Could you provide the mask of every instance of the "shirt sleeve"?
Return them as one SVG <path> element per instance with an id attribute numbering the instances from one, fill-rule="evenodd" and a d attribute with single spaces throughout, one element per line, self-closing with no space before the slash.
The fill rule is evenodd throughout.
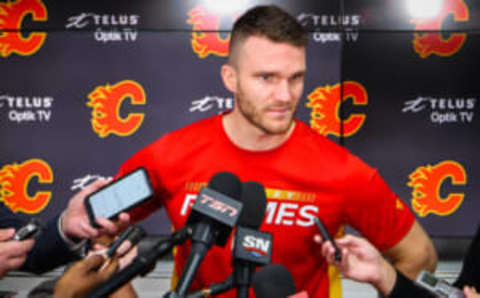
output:
<path id="1" fill-rule="evenodd" d="M 350 164 L 352 176 L 345 184 L 347 188 L 345 201 L 346 207 L 346 219 L 347 223 L 356 229 L 380 250 L 382 251 L 392 247 L 400 241 L 410 230 L 415 220 L 414 215 L 405 203 L 392 191 L 381 177 L 377 170 L 373 169 L 357 158 L 353 156 Z"/>
<path id="2" fill-rule="evenodd" d="M 119 170 L 115 176 L 115 179 L 122 177 L 139 168 L 144 168 L 147 172 L 153 188 L 154 190 L 154 197 L 146 202 L 136 207 L 128 212 L 133 222 L 137 222 L 147 217 L 162 206 L 162 202 L 167 195 L 165 189 L 162 185 L 160 175 L 158 171 L 161 166 L 155 158 L 159 154 L 157 151 L 157 143 L 148 146 L 137 152 L 130 158 L 122 164 Z"/>
<path id="3" fill-rule="evenodd" d="M 388 296 L 390 298 L 402 298 L 406 297 L 427 298 L 433 298 L 437 297 L 437 296 L 425 289 L 415 284 L 415 282 L 406 277 L 400 272 L 396 270 L 397 277 L 392 291 Z"/>

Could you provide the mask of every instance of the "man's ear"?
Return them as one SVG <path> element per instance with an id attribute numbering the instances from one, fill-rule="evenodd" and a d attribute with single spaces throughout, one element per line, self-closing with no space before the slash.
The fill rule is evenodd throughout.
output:
<path id="1" fill-rule="evenodd" d="M 236 69 L 232 66 L 228 64 L 224 64 L 221 68 L 221 76 L 226 89 L 235 94 L 237 90 L 237 74 Z"/>

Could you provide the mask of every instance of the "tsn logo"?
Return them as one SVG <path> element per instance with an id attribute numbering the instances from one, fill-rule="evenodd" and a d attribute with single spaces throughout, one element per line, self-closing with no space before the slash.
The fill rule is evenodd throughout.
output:
<path id="1" fill-rule="evenodd" d="M 226 214 L 230 217 L 234 217 L 238 214 L 238 210 L 235 208 L 231 206 L 212 197 L 205 194 L 201 194 L 203 195 L 199 201 L 200 204 L 208 207 L 209 209 L 214 210 L 222 214 Z"/>
<path id="2" fill-rule="evenodd" d="M 265 218 L 265 223 L 268 224 L 288 226 L 294 226 L 308 227 L 314 225 L 313 218 L 317 216 L 319 212 L 318 206 L 307 204 L 303 204 L 284 202 L 271 201 L 267 203 Z M 186 194 L 183 204 L 180 211 L 180 216 L 187 216 L 189 213 L 192 206 L 196 199 L 197 195 L 195 194 Z"/>
<path id="3" fill-rule="evenodd" d="M 263 256 L 263 257 L 267 256 L 270 248 L 271 242 L 269 239 L 265 239 L 260 237 L 256 237 L 253 235 L 246 235 L 243 239 L 242 244 L 242 248 L 256 256 Z"/>

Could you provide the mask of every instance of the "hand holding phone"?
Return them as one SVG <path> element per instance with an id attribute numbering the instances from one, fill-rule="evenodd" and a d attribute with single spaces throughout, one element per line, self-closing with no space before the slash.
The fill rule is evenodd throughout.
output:
<path id="1" fill-rule="evenodd" d="M 153 189 L 147 173 L 145 169 L 140 168 L 125 176 L 101 188 L 97 191 L 89 195 L 85 200 L 85 206 L 91 225 L 98 228 L 99 226 L 95 220 L 99 217 L 113 219 L 119 214 L 129 210 L 153 197 Z"/>
<path id="2" fill-rule="evenodd" d="M 318 217 L 314 217 L 314 221 L 317 227 L 320 232 L 323 239 L 323 241 L 330 241 L 335 250 L 335 254 L 334 257 L 336 261 L 341 262 L 342 258 L 342 256 L 341 252 L 337 246 L 335 242 L 326 228 L 322 222 Z"/>

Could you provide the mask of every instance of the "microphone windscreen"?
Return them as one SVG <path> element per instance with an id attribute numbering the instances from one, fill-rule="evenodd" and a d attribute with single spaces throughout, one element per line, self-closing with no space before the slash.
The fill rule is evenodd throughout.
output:
<path id="1" fill-rule="evenodd" d="M 241 200 L 243 204 L 243 209 L 239 219 L 237 225 L 247 227 L 256 230 L 260 227 L 263 221 L 265 215 L 266 207 L 266 197 L 265 190 L 262 184 L 254 181 L 248 181 L 242 184 Z"/>
<path id="2" fill-rule="evenodd" d="M 271 264 L 263 267 L 255 273 L 252 284 L 255 294 L 257 298 L 281 297 L 282 298 L 295 294 L 296 290 L 293 278 L 290 272 L 283 265 L 277 264 Z"/>
<path id="3" fill-rule="evenodd" d="M 241 201 L 242 184 L 238 177 L 234 174 L 229 172 L 219 172 L 212 177 L 209 182 L 208 187 L 220 193 L 238 201 Z"/>

